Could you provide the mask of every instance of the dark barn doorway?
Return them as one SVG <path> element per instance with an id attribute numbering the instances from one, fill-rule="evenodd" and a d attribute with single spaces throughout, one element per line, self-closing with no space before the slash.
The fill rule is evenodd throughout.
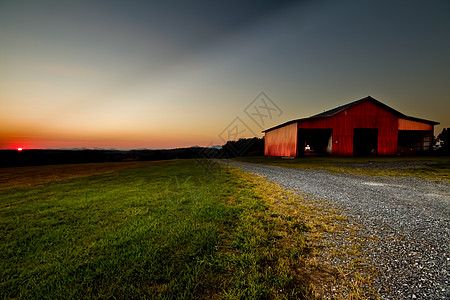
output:
<path id="1" fill-rule="evenodd" d="M 378 129 L 368 128 L 354 128 L 353 143 L 353 156 L 368 156 L 377 154 L 378 138 Z"/>
<path id="2" fill-rule="evenodd" d="M 428 131 L 410 130 L 398 130 L 398 152 L 401 154 L 411 155 L 416 154 L 421 152 L 430 151 L 432 150 L 433 142 L 433 137 L 432 132 Z"/>
<path id="3" fill-rule="evenodd" d="M 301 157 L 306 155 L 315 156 L 324 156 L 332 154 L 332 129 L 299 129 L 298 132 L 297 156 Z"/>

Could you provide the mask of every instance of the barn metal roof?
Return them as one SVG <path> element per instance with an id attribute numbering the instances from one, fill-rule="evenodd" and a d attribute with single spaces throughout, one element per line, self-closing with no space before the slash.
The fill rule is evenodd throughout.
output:
<path id="1" fill-rule="evenodd" d="M 432 121 L 418 118 L 405 115 L 402 113 L 394 109 L 375 99 L 368 95 L 367 97 L 335 108 L 312 116 L 311 117 L 292 120 L 276 126 L 270 128 L 261 132 L 266 132 L 300 121 L 311 120 L 331 117 L 345 110 L 350 107 L 358 104 L 362 102 L 369 101 L 374 103 L 389 111 L 400 118 L 429 124 L 438 126 L 439 122 Z"/>

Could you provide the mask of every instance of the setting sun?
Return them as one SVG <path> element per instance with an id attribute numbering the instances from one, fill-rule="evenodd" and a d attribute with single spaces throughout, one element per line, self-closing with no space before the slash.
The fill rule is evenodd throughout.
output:
<path id="1" fill-rule="evenodd" d="M 19 147 L 18 149 L 17 147 L 17 151 L 22 151 L 23 149 Z"/>

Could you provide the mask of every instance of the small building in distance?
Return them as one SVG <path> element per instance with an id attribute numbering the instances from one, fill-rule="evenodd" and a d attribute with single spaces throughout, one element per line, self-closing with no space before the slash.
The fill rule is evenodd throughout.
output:
<path id="1" fill-rule="evenodd" d="M 433 147 L 433 137 L 434 127 L 438 122 L 407 116 L 369 96 L 367 97 L 307 118 L 293 120 L 265 130 L 265 155 L 280 157 L 298 157 L 307 155 L 358 156 L 383 155 L 395 155 L 399 154 L 408 155 L 431 151 Z"/>

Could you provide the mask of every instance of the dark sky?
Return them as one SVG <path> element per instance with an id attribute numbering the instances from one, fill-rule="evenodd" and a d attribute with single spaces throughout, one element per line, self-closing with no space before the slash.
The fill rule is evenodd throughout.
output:
<path id="1" fill-rule="evenodd" d="M 220 134 L 237 116 L 258 135 L 261 129 L 246 118 L 245 109 L 260 92 L 265 92 L 282 111 L 267 123 L 267 127 L 293 119 L 306 117 L 370 95 L 405 114 L 441 122 L 435 133 L 450 125 L 450 1 L 6 1 L 0 0 L 0 148 L 8 148 L 17 146 L 47 148 L 77 147 L 152 148 L 215 144 L 220 143 Z"/>

